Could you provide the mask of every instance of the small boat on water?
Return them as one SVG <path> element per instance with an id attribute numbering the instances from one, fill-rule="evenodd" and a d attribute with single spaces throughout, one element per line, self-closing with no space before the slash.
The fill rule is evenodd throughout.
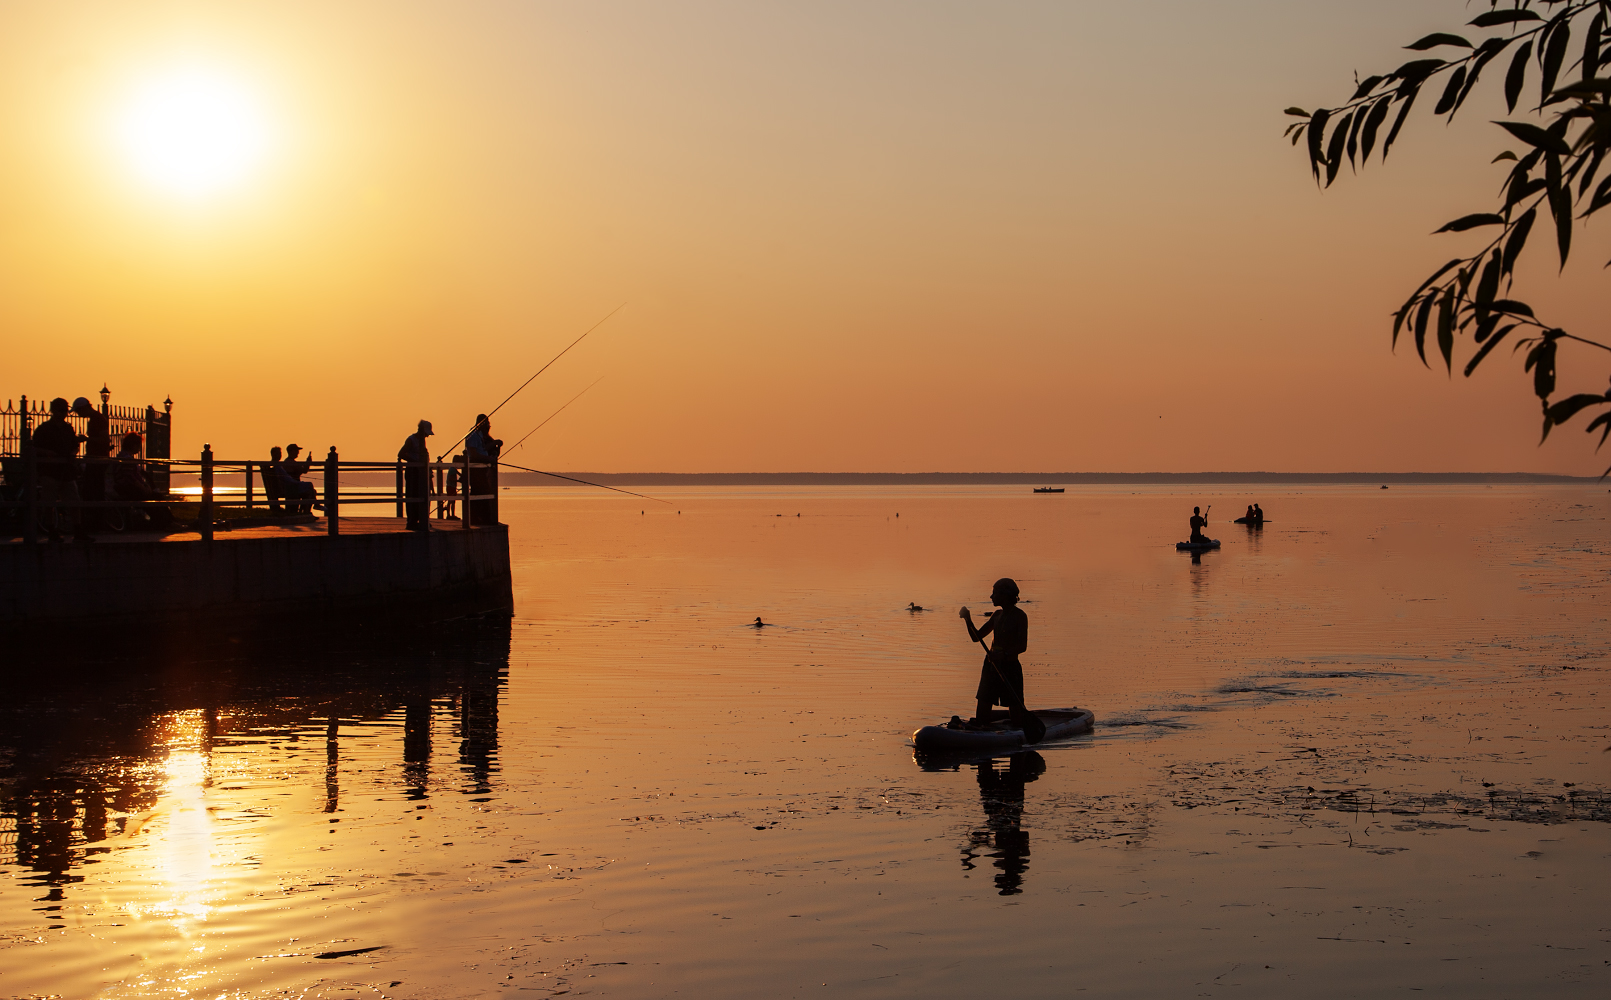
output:
<path id="1" fill-rule="evenodd" d="M 1210 539 L 1201 543 L 1185 542 L 1180 542 L 1176 544 L 1177 551 L 1185 551 L 1200 552 L 1212 550 L 1220 548 L 1221 542 L 1216 539 Z"/>
<path id="2" fill-rule="evenodd" d="M 928 725 L 913 732 L 912 739 L 915 749 L 930 751 L 965 752 L 1026 746 L 1024 732 L 1009 719 L 1003 719 L 984 729 L 973 730 L 952 728 L 947 725 Z M 1046 727 L 1046 734 L 1041 743 L 1064 739 L 1090 732 L 1094 725 L 1094 713 L 1089 709 L 1070 708 L 1033 710 Z"/>
<path id="3" fill-rule="evenodd" d="M 1065 492 L 1065 488 L 1057 487 L 1042 487 L 1038 488 L 1034 488 L 1033 492 L 1038 494 L 1045 493 L 1056 493 L 1060 494 Z"/>
<path id="4" fill-rule="evenodd" d="M 1244 516 L 1236 519 L 1231 523 L 1242 524 L 1261 528 L 1264 524 L 1269 523 L 1266 519 L 1251 519 Z"/>

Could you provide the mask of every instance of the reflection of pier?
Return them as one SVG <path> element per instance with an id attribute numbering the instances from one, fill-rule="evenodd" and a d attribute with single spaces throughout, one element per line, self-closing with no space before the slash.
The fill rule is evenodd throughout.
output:
<path id="1" fill-rule="evenodd" d="M 402 723 L 395 786 L 405 799 L 422 800 L 444 792 L 482 795 L 492 791 L 498 770 L 498 702 L 507 676 L 511 623 L 502 616 L 413 633 L 360 649 L 333 642 L 311 644 L 303 661 L 289 667 L 276 652 L 231 660 L 118 670 L 96 678 L 94 665 L 76 665 L 72 680 L 13 682 L 7 689 L 8 712 L 0 737 L 0 857 L 32 872 L 33 884 L 50 886 L 49 900 L 61 901 L 67 888 L 83 879 L 78 869 L 105 841 L 137 831 L 141 817 L 175 795 L 196 794 L 211 782 L 214 755 L 236 735 L 282 745 L 315 738 L 322 752 L 304 778 L 323 786 L 314 809 L 332 813 L 341 808 L 342 735 L 348 731 L 374 737 L 378 721 L 394 717 Z M 452 764 L 434 778 L 433 757 L 433 734 L 457 739 Z"/>

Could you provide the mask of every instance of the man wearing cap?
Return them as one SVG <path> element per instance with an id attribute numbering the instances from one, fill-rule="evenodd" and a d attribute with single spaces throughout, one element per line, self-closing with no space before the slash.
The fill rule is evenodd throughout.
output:
<path id="1" fill-rule="evenodd" d="M 406 439 L 397 456 L 399 460 L 407 463 L 404 474 L 407 518 L 407 530 L 428 531 L 429 501 L 429 452 L 426 439 L 434 433 L 430 421 L 420 419 L 417 431 Z"/>
<path id="2" fill-rule="evenodd" d="M 280 475 L 281 487 L 290 508 L 290 513 L 310 513 L 315 506 L 321 506 L 315 503 L 317 495 L 313 483 L 302 482 L 301 478 L 311 467 L 311 460 L 298 461 L 297 457 L 301 451 L 300 446 L 294 442 L 286 446 L 286 457 L 280 465 Z"/>
<path id="3" fill-rule="evenodd" d="M 31 442 L 36 454 L 40 502 L 45 504 L 76 503 L 80 500 L 76 463 L 79 441 L 77 434 L 67 420 L 70 407 L 65 398 L 57 397 L 50 402 L 51 417 L 33 431 Z M 67 521 L 73 526 L 75 541 L 93 541 L 92 537 L 82 530 L 79 507 L 57 508 L 57 515 L 50 521 L 47 531 L 52 541 L 60 541 L 60 512 L 65 512 Z"/>
<path id="4" fill-rule="evenodd" d="M 80 396 L 73 401 L 71 409 L 72 413 L 86 420 L 84 443 L 85 468 L 77 486 L 82 499 L 86 501 L 102 501 L 106 499 L 106 485 L 110 474 L 112 447 L 108 417 L 95 408 L 86 397 Z M 82 523 L 87 532 L 104 526 L 103 510 L 99 508 L 89 508 L 83 514 Z"/>

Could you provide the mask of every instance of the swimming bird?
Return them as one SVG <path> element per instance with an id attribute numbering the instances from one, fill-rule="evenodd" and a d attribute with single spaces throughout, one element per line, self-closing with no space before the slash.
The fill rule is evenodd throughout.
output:
<path id="1" fill-rule="evenodd" d="M 757 616 L 754 621 L 754 622 L 747 626 L 759 629 L 772 625 L 774 623 L 765 623 L 761 617 Z"/>
<path id="2" fill-rule="evenodd" d="M 913 601 L 906 610 L 910 612 L 922 612 L 926 610 L 924 607 L 918 605 Z"/>

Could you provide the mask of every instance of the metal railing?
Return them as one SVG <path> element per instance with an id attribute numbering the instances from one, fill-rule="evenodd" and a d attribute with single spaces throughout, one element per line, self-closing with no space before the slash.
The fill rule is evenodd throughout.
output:
<path id="1" fill-rule="evenodd" d="M 204 540 L 212 541 L 222 508 L 264 509 L 286 516 L 296 516 L 322 506 L 328 536 L 339 536 L 342 506 L 392 504 L 395 518 L 406 517 L 408 505 L 420 505 L 419 520 L 428 520 L 429 506 L 436 503 L 439 520 L 452 504 L 459 506 L 458 527 L 465 531 L 498 523 L 498 462 L 433 463 L 342 461 L 333 445 L 322 463 L 322 489 L 303 490 L 314 485 L 286 472 L 274 462 L 259 460 L 219 460 L 206 444 L 197 460 L 139 459 L 141 466 L 161 465 L 165 478 L 194 475 L 200 481 L 196 527 Z M 21 499 L 0 500 L 0 512 L 21 511 L 23 541 L 34 544 L 42 528 L 42 515 L 50 514 L 59 527 L 62 511 L 85 509 L 137 510 L 152 504 L 187 502 L 166 491 L 158 499 L 68 500 L 42 500 L 39 496 L 40 464 L 36 449 L 24 437 L 21 456 L 8 460 L 7 473 L 21 472 Z M 357 474 L 392 473 L 390 488 L 341 483 L 342 472 Z M 241 475 L 243 487 L 239 495 L 220 492 L 219 477 Z M 116 466 L 119 459 L 73 459 L 87 471 Z M 410 472 L 424 472 L 425 483 L 409 483 Z M 309 461 L 308 471 L 320 467 Z"/>
<path id="2" fill-rule="evenodd" d="M 172 426 L 172 398 L 164 400 L 164 411 L 159 413 L 154 406 L 136 407 L 109 404 L 110 391 L 103 386 L 99 411 L 107 420 L 110 445 L 115 450 L 126 435 L 132 433 L 140 435 L 146 463 L 145 473 L 153 488 L 166 493 L 168 486 L 166 466 L 157 460 L 171 458 Z M 15 403 L 8 399 L 0 413 L 0 458 L 20 459 L 33 430 L 51 417 L 47 401 L 22 395 Z M 70 413 L 66 418 L 78 436 L 86 436 L 90 418 Z M 6 466 L 9 470 L 15 463 L 7 462 Z"/>

